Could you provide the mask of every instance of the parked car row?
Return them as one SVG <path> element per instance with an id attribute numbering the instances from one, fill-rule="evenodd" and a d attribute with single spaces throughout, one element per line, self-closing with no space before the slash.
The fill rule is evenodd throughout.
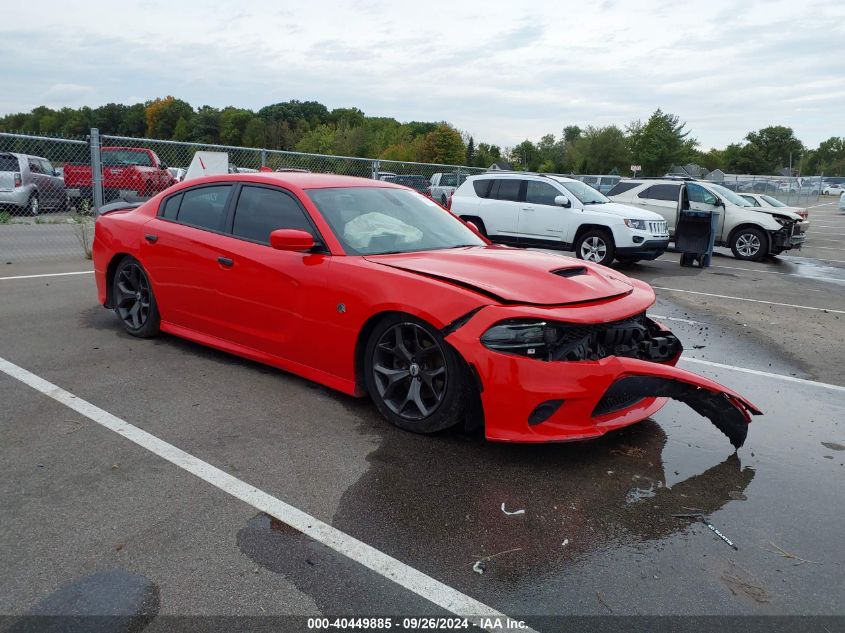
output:
<path id="1" fill-rule="evenodd" d="M 708 210 L 717 216 L 716 245 L 729 247 L 737 259 L 756 260 L 792 249 L 801 249 L 809 225 L 807 209 L 789 207 L 769 195 L 739 194 L 712 182 L 687 179 L 622 179 L 605 195 L 581 181 L 556 175 L 494 172 L 469 178 L 455 192 L 450 201 L 451 212 L 474 226 L 494 242 L 574 251 L 578 258 L 607 265 L 614 260 L 625 263 L 657 258 L 664 253 L 674 236 L 680 213 L 685 210 Z"/>

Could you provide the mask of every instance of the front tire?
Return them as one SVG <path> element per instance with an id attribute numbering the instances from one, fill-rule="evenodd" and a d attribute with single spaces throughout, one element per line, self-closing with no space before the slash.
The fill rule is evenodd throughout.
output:
<path id="1" fill-rule="evenodd" d="M 576 240 L 575 249 L 575 253 L 577 258 L 608 266 L 613 261 L 615 254 L 615 245 L 611 235 L 605 231 L 596 229 L 585 232 Z"/>
<path id="2" fill-rule="evenodd" d="M 160 317 L 152 287 L 145 271 L 139 261 L 131 257 L 126 257 L 120 262 L 114 276 L 112 290 L 112 301 L 115 312 L 124 328 L 129 334 L 142 338 L 152 338 L 160 333 Z"/>
<path id="3" fill-rule="evenodd" d="M 466 373 L 457 352 L 446 343 L 441 333 L 426 322 L 407 315 L 396 315 L 385 319 L 376 326 L 370 336 L 365 349 L 365 381 L 368 392 L 379 411 L 388 421 L 402 429 L 418 433 L 433 433 L 453 426 L 463 420 L 467 388 Z"/>
<path id="4" fill-rule="evenodd" d="M 762 230 L 754 227 L 746 227 L 737 230 L 732 237 L 730 246 L 735 258 L 747 261 L 759 261 L 764 258 L 768 250 L 768 237 Z"/>

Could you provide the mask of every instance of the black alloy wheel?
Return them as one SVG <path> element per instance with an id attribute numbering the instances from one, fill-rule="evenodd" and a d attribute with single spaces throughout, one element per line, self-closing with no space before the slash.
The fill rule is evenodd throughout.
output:
<path id="1" fill-rule="evenodd" d="M 368 391 L 379 409 L 392 423 L 407 430 L 424 433 L 435 432 L 452 426 L 462 419 L 463 403 L 461 395 L 465 385 L 465 376 L 456 353 L 445 341 L 439 332 L 424 322 L 398 317 L 384 321 L 373 331 L 366 349 L 366 379 Z"/>
<path id="2" fill-rule="evenodd" d="M 153 336 L 159 332 L 159 316 L 152 289 L 148 278 L 140 263 L 133 258 L 128 257 L 121 262 L 115 274 L 113 288 L 113 300 L 114 310 L 127 332 L 136 336 L 143 337 Z"/>

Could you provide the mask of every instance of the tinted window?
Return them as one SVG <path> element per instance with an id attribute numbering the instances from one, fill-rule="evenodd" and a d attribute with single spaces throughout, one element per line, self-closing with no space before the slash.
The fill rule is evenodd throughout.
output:
<path id="1" fill-rule="evenodd" d="M 40 161 L 31 158 L 28 160 L 29 168 L 32 173 L 42 173 L 42 167 Z"/>
<path id="2" fill-rule="evenodd" d="M 687 184 L 687 193 L 690 202 L 703 203 L 711 205 L 715 205 L 717 202 L 717 198 L 703 187 L 693 183 Z M 746 206 L 752 206 L 740 198 L 737 198 Z"/>
<path id="3" fill-rule="evenodd" d="M 204 187 L 187 191 L 183 195 L 183 199 L 179 209 L 177 219 L 181 223 L 216 231 L 223 231 L 225 223 L 227 203 L 232 190 L 230 185 Z"/>
<path id="4" fill-rule="evenodd" d="M 639 193 L 637 197 L 657 200 L 676 201 L 678 200 L 680 189 L 680 184 L 660 184 L 658 185 L 654 185 Z"/>
<path id="5" fill-rule="evenodd" d="M 0 155 L 0 171 L 7 172 L 16 172 L 20 171 L 17 157 L 11 155 L 5 154 L 7 155 Z"/>
<path id="6" fill-rule="evenodd" d="M 547 183 L 534 181 L 528 181 L 526 185 L 526 197 L 525 201 L 529 203 L 545 205 L 555 205 L 555 197 L 563 194 Z"/>
<path id="7" fill-rule="evenodd" d="M 265 243 L 269 243 L 270 232 L 277 229 L 297 229 L 307 231 L 313 235 L 314 231 L 304 213 L 292 196 L 280 191 L 266 188 L 246 186 L 242 188 L 237 204 L 232 232 L 235 236 Z"/>
<path id="8" fill-rule="evenodd" d="M 494 181 L 495 180 L 489 179 L 481 179 L 473 181 L 473 185 L 475 192 L 478 197 L 484 198 L 488 198 L 490 193 L 491 187 Z"/>
<path id="9" fill-rule="evenodd" d="M 177 217 L 179 206 L 182 199 L 182 194 L 170 197 L 166 200 L 160 214 L 163 217 L 168 219 L 175 220 Z"/>
<path id="10" fill-rule="evenodd" d="M 607 192 L 606 196 L 612 196 L 620 194 L 630 190 L 631 189 L 637 187 L 641 183 L 622 182 L 618 182 L 611 190 Z"/>
<path id="11" fill-rule="evenodd" d="M 497 194 L 497 199 L 509 201 L 518 201 L 519 197 L 519 192 L 522 181 L 517 179 L 500 179 Z"/>

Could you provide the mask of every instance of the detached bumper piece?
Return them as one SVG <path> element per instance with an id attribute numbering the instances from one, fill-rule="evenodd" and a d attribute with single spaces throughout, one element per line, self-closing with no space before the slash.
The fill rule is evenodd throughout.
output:
<path id="1" fill-rule="evenodd" d="M 747 436 L 750 414 L 760 415 L 760 411 L 745 401 L 721 391 L 712 391 L 677 379 L 652 376 L 628 376 L 619 379 L 613 383 L 596 406 L 593 415 L 602 415 L 626 408 L 645 398 L 656 397 L 671 398 L 686 404 L 701 415 L 707 418 L 721 431 L 727 436 L 733 446 L 738 449 L 743 445 Z"/>

